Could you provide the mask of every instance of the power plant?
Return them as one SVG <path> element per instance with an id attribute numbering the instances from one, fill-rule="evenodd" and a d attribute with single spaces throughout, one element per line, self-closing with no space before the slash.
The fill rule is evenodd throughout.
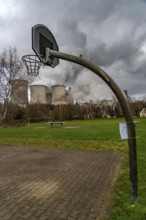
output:
<path id="1" fill-rule="evenodd" d="M 11 95 L 10 102 L 13 104 L 24 105 L 28 104 L 28 82 L 27 80 L 15 79 L 16 80 L 11 80 Z"/>
<path id="2" fill-rule="evenodd" d="M 50 111 L 58 109 L 58 113 L 49 113 L 52 117 L 61 118 L 66 117 L 67 119 L 72 118 L 79 118 L 77 117 L 84 118 L 92 118 L 96 117 L 97 114 L 99 118 L 100 117 L 115 117 L 117 113 L 117 115 L 123 116 L 120 108 L 118 105 L 117 101 L 115 99 L 109 100 L 102 100 L 97 103 L 93 103 L 92 101 L 88 102 L 81 103 L 77 103 L 77 105 L 74 105 L 73 96 L 72 98 L 71 88 L 67 88 L 63 85 L 54 85 L 50 87 L 43 85 L 37 84 L 33 84 L 29 86 L 30 90 L 30 94 L 28 96 L 28 81 L 26 80 L 15 79 L 10 81 L 11 85 L 11 94 L 10 101 L 12 104 L 16 104 L 25 108 L 28 103 L 28 97 L 29 99 L 29 103 L 32 104 L 45 104 L 49 111 L 49 109 L 51 109 Z M 80 86 L 79 89 L 86 95 L 90 94 L 90 87 L 87 85 L 83 86 Z M 131 102 L 131 100 L 126 90 L 125 89 L 124 93 L 129 102 Z M 63 108 L 60 108 L 60 105 L 72 105 L 70 109 L 70 106 L 63 106 Z M 36 113 L 34 108 L 35 107 L 30 105 L 30 109 L 34 109 L 34 113 Z M 48 105 L 57 106 L 55 107 L 47 106 Z M 62 109 L 62 112 L 60 112 L 60 109 Z M 58 114 L 58 116 L 54 115 Z M 66 116 L 64 115 L 62 114 L 66 114 Z"/>
<path id="3" fill-rule="evenodd" d="M 68 89 L 70 90 L 66 90 L 66 87 L 63 85 L 55 85 L 50 88 L 44 85 L 38 85 L 34 84 L 29 86 L 30 90 L 30 104 L 43 104 L 58 105 L 62 105 L 73 104 L 73 98 L 71 92 L 71 88 Z M 10 102 L 13 104 L 24 105 L 28 104 L 28 81 L 26 80 L 14 79 L 16 80 L 11 80 L 11 93 Z"/>
<path id="4" fill-rule="evenodd" d="M 51 87 L 51 91 L 47 86 L 41 85 L 31 85 L 30 88 L 31 95 L 30 98 L 30 103 L 33 104 L 45 104 L 58 105 L 62 105 L 73 104 L 73 99 L 71 94 L 70 87 L 69 90 L 66 90 L 66 87 L 63 85 L 55 85 Z"/>

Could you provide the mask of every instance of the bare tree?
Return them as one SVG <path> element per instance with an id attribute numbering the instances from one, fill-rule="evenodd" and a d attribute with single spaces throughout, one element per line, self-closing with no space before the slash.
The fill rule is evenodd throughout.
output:
<path id="1" fill-rule="evenodd" d="M 21 79 L 25 79 L 25 77 L 22 70 L 23 68 L 23 64 L 21 60 L 19 59 L 16 48 L 11 48 L 11 47 L 8 49 L 4 49 L 0 55 L 0 101 L 1 105 L 0 110 L 0 122 L 5 119 L 8 107 L 10 100 L 11 93 L 20 86 L 21 80 Z M 12 88 L 11 84 L 11 80 L 15 80 L 13 79 L 20 79 L 17 84 L 16 82 L 13 87 L 15 88 Z"/>

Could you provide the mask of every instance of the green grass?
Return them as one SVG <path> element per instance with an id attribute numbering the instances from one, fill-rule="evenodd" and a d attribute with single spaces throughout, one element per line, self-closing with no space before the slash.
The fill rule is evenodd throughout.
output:
<path id="1" fill-rule="evenodd" d="M 71 121 L 65 122 L 64 126 L 63 128 L 57 127 L 51 128 L 46 122 L 44 123 L 35 123 L 27 124 L 29 125 L 24 127 L 8 128 L 4 128 L 0 130 L 1 134 L 1 138 L 7 137 L 14 138 L 40 138 L 53 139 L 57 139 L 88 140 L 116 140 L 116 138 L 119 142 L 120 138 L 118 128 L 119 119 L 111 120 L 100 119 L 96 120 L 85 120 Z"/>
<path id="2" fill-rule="evenodd" d="M 128 146 L 127 141 L 120 140 L 119 129 L 119 122 L 124 121 L 124 119 L 104 119 L 76 121 L 66 121 L 63 128 L 57 127 L 52 128 L 46 123 L 34 123 L 28 125 L 24 127 L 10 128 L 0 128 L 0 144 L 7 144 L 23 146 L 36 146 L 40 147 L 61 148 L 67 148 L 93 150 L 99 150 L 97 149 L 106 150 L 123 152 L 125 153 L 125 157 L 120 171 L 115 189 L 115 195 L 113 199 L 112 206 L 112 211 L 110 215 L 109 220 L 146 220 L 146 158 L 146 138 L 145 134 L 146 130 L 146 118 L 140 119 L 135 119 L 139 121 L 139 126 L 136 130 L 137 136 L 137 144 L 138 164 L 139 194 L 138 203 L 134 206 L 132 205 L 130 196 L 129 175 Z"/>
<path id="3" fill-rule="evenodd" d="M 49 147 L 54 148 L 54 147 L 63 148 L 86 149 L 92 150 L 95 149 L 100 149 L 120 151 L 126 151 L 127 147 L 126 142 L 121 141 L 118 129 L 119 119 L 111 120 L 100 119 L 98 120 L 87 120 L 69 121 L 65 122 L 63 128 L 59 127 L 59 126 L 52 128 L 46 123 L 32 123 L 25 127 L 7 128 L 0 129 L 0 144 L 20 145 L 39 146 Z"/>
<path id="4" fill-rule="evenodd" d="M 139 127 L 137 129 L 137 145 L 138 175 L 138 186 L 139 190 L 138 191 L 139 195 L 138 198 L 138 202 L 135 206 L 130 202 L 129 195 L 129 186 L 128 188 L 129 180 L 129 169 L 128 171 L 129 163 L 128 156 L 127 154 L 120 172 L 116 187 L 116 194 L 113 200 L 113 207 L 111 215 L 109 218 L 109 220 L 139 220 L 146 220 L 146 138 L 145 134 L 146 130 L 146 119 L 142 118 L 144 119 L 138 119 L 139 123 Z"/>

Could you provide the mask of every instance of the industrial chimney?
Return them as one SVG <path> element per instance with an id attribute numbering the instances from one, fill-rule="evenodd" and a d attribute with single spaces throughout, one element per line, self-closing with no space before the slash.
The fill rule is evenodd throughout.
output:
<path id="1" fill-rule="evenodd" d="M 11 95 L 10 102 L 13 104 L 26 105 L 28 102 L 28 82 L 27 80 L 13 79 L 15 80 L 11 80 Z"/>
<path id="2" fill-rule="evenodd" d="M 66 100 L 67 104 L 73 104 L 73 98 L 71 92 L 71 88 L 69 86 L 69 90 L 66 90 Z"/>
<path id="3" fill-rule="evenodd" d="M 126 90 L 124 90 L 125 97 L 127 98 L 128 96 L 128 91 Z"/>

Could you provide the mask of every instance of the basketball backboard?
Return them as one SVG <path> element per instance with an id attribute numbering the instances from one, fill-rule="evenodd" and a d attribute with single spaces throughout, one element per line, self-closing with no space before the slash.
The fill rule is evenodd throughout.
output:
<path id="1" fill-rule="evenodd" d="M 49 29 L 44 25 L 40 24 L 38 24 L 32 27 L 32 48 L 40 60 L 40 61 L 46 65 L 53 67 L 57 66 L 59 64 L 59 60 L 60 59 L 56 58 L 49 57 L 48 53 L 48 49 L 56 51 L 59 51 L 59 49 L 56 41 L 53 35 Z"/>

